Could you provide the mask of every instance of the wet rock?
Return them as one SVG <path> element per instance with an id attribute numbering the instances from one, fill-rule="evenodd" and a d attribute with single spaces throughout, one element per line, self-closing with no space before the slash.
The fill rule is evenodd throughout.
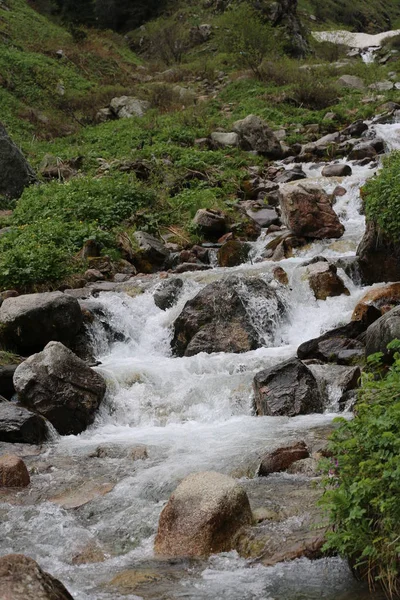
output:
<path id="1" fill-rule="evenodd" d="M 32 559 L 23 555 L 17 554 L 10 554 L 0 558 L 0 597 L 6 600 L 74 600 L 62 583 L 41 569 L 39 565 Z"/>
<path id="2" fill-rule="evenodd" d="M 348 393 L 358 388 L 360 383 L 361 371 L 358 366 L 348 366 L 332 364 L 322 364 L 319 363 L 307 365 L 315 377 L 324 401 L 324 405 L 326 408 L 333 403 L 342 408 L 346 401 Z"/>
<path id="3" fill-rule="evenodd" d="M 352 170 L 349 164 L 337 163 L 339 164 L 333 164 L 325 166 L 322 170 L 322 176 L 327 177 L 344 177 L 352 175 Z"/>
<path id="4" fill-rule="evenodd" d="M 273 554 L 269 552 L 261 559 L 261 563 L 266 566 L 273 566 L 276 564 L 302 558 L 306 558 L 310 560 L 314 560 L 323 556 L 323 552 L 322 549 L 326 541 L 326 533 L 324 529 L 322 529 L 318 532 L 311 531 L 311 532 L 296 535 L 286 536 L 285 541 L 284 549 L 278 550 Z"/>
<path id="5" fill-rule="evenodd" d="M 164 265 L 170 254 L 169 250 L 165 246 L 161 241 L 146 232 L 136 231 L 133 236 L 140 249 L 139 251 L 135 253 L 133 260 L 135 266 L 139 272 L 146 273 L 152 273 L 161 269 Z"/>
<path id="6" fill-rule="evenodd" d="M 140 592 L 143 585 L 143 592 L 150 584 L 154 584 L 163 581 L 164 576 L 159 569 L 130 569 L 121 572 L 114 577 L 109 584 L 112 587 L 117 588 L 120 594 L 132 594 L 135 592 Z"/>
<path id="7" fill-rule="evenodd" d="M 277 176 L 274 181 L 279 184 L 288 183 L 308 178 L 307 176 L 300 166 L 296 166 L 290 170 L 286 170 Z"/>
<path id="8" fill-rule="evenodd" d="M 355 308 L 352 315 L 352 320 L 355 321 L 363 320 L 366 314 L 372 307 L 376 308 L 379 313 L 377 317 L 381 316 L 396 306 L 400 304 L 400 282 L 389 284 L 375 288 L 369 291 L 360 299 Z"/>
<path id="9" fill-rule="evenodd" d="M 296 416 L 302 414 L 319 413 L 323 411 L 322 400 L 315 378 L 309 369 L 298 359 L 291 359 L 276 366 L 261 371 L 255 375 L 253 385 L 256 411 L 258 416 Z"/>
<path id="10" fill-rule="evenodd" d="M 348 160 L 358 160 L 369 159 L 374 160 L 377 156 L 377 152 L 373 146 L 368 142 L 363 142 L 355 145 L 348 156 Z"/>
<path id="11" fill-rule="evenodd" d="M 78 565 L 91 564 L 103 562 L 106 560 L 105 554 L 101 548 L 96 544 L 90 543 L 82 550 L 72 558 L 71 563 L 74 565 Z"/>
<path id="12" fill-rule="evenodd" d="M 272 240 L 267 245 L 263 254 L 264 258 L 269 258 L 274 261 L 278 261 L 293 256 L 293 249 L 303 246 L 308 242 L 305 238 L 294 235 L 289 231 L 286 231 Z"/>
<path id="13" fill-rule="evenodd" d="M 233 126 L 234 131 L 238 134 L 240 147 L 244 150 L 251 151 L 255 151 L 271 159 L 279 159 L 283 157 L 283 153 L 281 145 L 268 125 L 261 119 L 257 116 L 253 115 L 248 115 L 245 119 L 235 122 Z"/>
<path id="14" fill-rule="evenodd" d="M 177 301 L 182 291 L 183 285 L 183 280 L 177 277 L 174 277 L 163 282 L 158 286 L 153 296 L 156 306 L 162 310 L 166 310 L 172 307 Z"/>
<path id="15" fill-rule="evenodd" d="M 21 152 L 8 135 L 6 130 L 2 124 L 0 124 L 0 171 L 1 175 L 0 182 L 0 197 L 10 198 L 11 199 L 18 198 L 22 195 L 23 189 L 36 181 L 35 173 L 29 165 Z"/>
<path id="16" fill-rule="evenodd" d="M 221 246 L 217 254 L 218 265 L 221 267 L 233 267 L 245 263 L 248 259 L 250 247 L 246 242 L 242 242 L 238 240 L 230 240 Z"/>
<path id="17" fill-rule="evenodd" d="M 199 292 L 193 299 L 188 301 L 174 324 L 174 336 L 172 342 L 172 347 L 177 356 L 191 356 L 201 352 L 245 352 L 259 347 L 263 344 L 259 331 L 263 331 L 265 336 L 272 335 L 276 325 L 284 311 L 284 306 L 273 289 L 260 279 L 244 278 L 236 276 L 230 276 L 225 279 L 217 281 L 208 285 Z M 252 319 L 249 303 L 257 303 L 258 312 L 256 324 Z"/>
<path id="18" fill-rule="evenodd" d="M 345 365 L 362 362 L 365 347 L 361 339 L 368 326 L 369 322 L 359 321 L 354 321 L 346 325 L 329 331 L 317 338 L 307 341 L 300 345 L 297 351 L 297 355 L 301 360 L 312 359 L 317 359 L 323 362 L 334 362 Z"/>
<path id="19" fill-rule="evenodd" d="M 273 278 L 281 284 L 287 286 L 289 283 L 289 279 L 287 274 L 282 267 L 275 267 L 273 271 Z"/>
<path id="20" fill-rule="evenodd" d="M 142 444 L 138 444 L 133 446 L 127 447 L 116 444 L 102 444 L 89 456 L 93 458 L 106 458 L 117 459 L 128 458 L 134 461 L 148 459 L 148 450 L 146 446 Z"/>
<path id="21" fill-rule="evenodd" d="M 285 185 L 281 188 L 282 196 L 281 204 L 282 214 L 282 221 L 295 235 L 311 238 L 338 238 L 342 236 L 344 231 L 344 227 L 340 222 L 338 217 L 332 208 L 330 198 L 326 192 L 320 188 L 314 185 L 300 183 L 295 186 Z"/>
<path id="22" fill-rule="evenodd" d="M 359 137 L 368 130 L 368 125 L 362 119 L 358 119 L 358 120 L 354 122 L 350 125 L 341 131 L 341 135 L 352 138 L 356 138 Z"/>
<path id="23" fill-rule="evenodd" d="M 217 147 L 234 147 L 238 146 L 239 142 L 239 137 L 237 133 L 233 132 L 229 133 L 219 132 L 212 132 L 211 135 L 211 140 L 213 144 Z"/>
<path id="24" fill-rule="evenodd" d="M 16 488 L 27 487 L 30 483 L 30 477 L 25 464 L 22 459 L 14 455 L 4 455 L 0 457 L 0 487 L 18 487 Z M 0 584 L 0 590 L 1 588 L 1 582 Z"/>
<path id="25" fill-rule="evenodd" d="M 14 377 L 14 383 L 20 402 L 48 419 L 61 435 L 76 434 L 81 433 L 93 422 L 96 411 L 105 394 L 106 386 L 104 379 L 69 350 L 59 342 L 50 342 L 43 351 L 30 357 L 17 368 Z"/>
<path id="26" fill-rule="evenodd" d="M 22 407 L 10 402 L 2 402 L 0 405 L 0 441 L 10 443 L 40 444 L 46 441 L 48 434 L 46 423 L 42 417 Z"/>
<path id="27" fill-rule="evenodd" d="M 201 271 L 210 270 L 212 267 L 209 265 L 204 264 L 199 262 L 195 263 L 186 262 L 179 265 L 174 269 L 174 273 L 179 274 L 186 272 L 190 272 Z"/>
<path id="28" fill-rule="evenodd" d="M 59 292 L 24 295 L 4 300 L 0 308 L 0 336 L 3 344 L 8 348 L 13 349 L 22 354 L 27 354 L 41 349 L 50 341 L 60 341 L 67 345 L 71 344 L 82 325 L 82 315 L 78 301 L 74 298 Z"/>
<path id="29" fill-rule="evenodd" d="M 203 209 L 199 209 L 196 214 L 192 222 L 207 239 L 217 239 L 226 232 L 226 217 L 220 211 Z"/>
<path id="30" fill-rule="evenodd" d="M 71 489 L 68 489 L 60 494 L 51 498 L 49 500 L 67 510 L 75 509 L 85 505 L 95 499 L 105 495 L 113 490 L 115 484 L 110 482 L 106 482 L 99 480 L 89 480 L 78 486 Z"/>
<path id="31" fill-rule="evenodd" d="M 0 366 L 0 390 L 3 395 L 9 400 L 11 399 L 15 392 L 13 383 L 13 379 L 14 373 L 18 365 L 17 364 L 11 365 Z"/>
<path id="32" fill-rule="evenodd" d="M 177 556 L 208 556 L 212 554 L 231 550 L 234 545 L 235 537 L 243 526 L 249 525 L 253 520 L 247 495 L 243 488 L 232 478 L 216 472 L 201 472 L 186 477 L 171 496 L 161 514 L 155 544 L 155 550 L 156 554 L 172 557 Z"/>
<path id="33" fill-rule="evenodd" d="M 363 90 L 365 89 L 365 85 L 363 80 L 359 77 L 350 75 L 344 75 L 339 78 L 338 83 L 341 87 L 355 89 L 359 90 Z"/>
<path id="34" fill-rule="evenodd" d="M 369 285 L 374 283 L 392 281 L 400 281 L 400 245 L 392 240 L 380 230 L 378 226 L 372 222 L 367 222 L 366 230 L 363 238 L 357 250 L 360 274 L 363 283 Z"/>
<path id="35" fill-rule="evenodd" d="M 114 117 L 118 118 L 122 118 L 143 117 L 145 113 L 149 110 L 150 106 L 149 102 L 132 97 L 126 96 L 122 96 L 113 98 L 110 103 L 110 109 Z"/>
<path id="36" fill-rule="evenodd" d="M 268 453 L 263 456 L 257 473 L 260 476 L 267 476 L 272 473 L 284 471 L 293 463 L 299 460 L 304 459 L 309 457 L 309 451 L 304 441 L 300 441 L 285 447 L 282 447 Z"/>
<path id="37" fill-rule="evenodd" d="M 366 333 L 366 343 L 365 354 L 368 356 L 377 352 L 381 352 L 387 356 L 393 354 L 387 350 L 387 346 L 393 339 L 400 339 L 400 306 L 397 306 L 385 314 L 369 326 Z"/>
<path id="38" fill-rule="evenodd" d="M 337 268 L 333 265 L 326 262 L 317 262 L 306 267 L 307 275 L 310 287 L 313 292 L 316 299 L 325 300 L 329 297 L 339 296 L 343 294 L 350 295 L 349 291 L 344 284 L 343 280 L 337 275 Z"/>
<path id="39" fill-rule="evenodd" d="M 262 228 L 268 227 L 272 224 L 280 224 L 280 219 L 275 209 L 276 208 L 261 208 L 257 210 L 251 209 L 247 209 L 246 214 L 253 220 Z"/>
<path id="40" fill-rule="evenodd" d="M 343 186 L 336 186 L 332 193 L 333 196 L 336 197 L 341 197 L 345 195 L 346 195 L 347 191 Z"/>

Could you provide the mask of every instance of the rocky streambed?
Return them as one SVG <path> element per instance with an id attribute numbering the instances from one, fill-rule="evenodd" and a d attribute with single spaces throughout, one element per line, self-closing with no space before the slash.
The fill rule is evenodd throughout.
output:
<path id="1" fill-rule="evenodd" d="M 3 341 L 24 356 L 34 354 L 17 368 L 3 368 L 0 410 L 0 451 L 24 459 L 28 472 L 14 459 L 0 466 L 3 479 L 22 487 L 0 486 L 0 554 L 21 553 L 31 557 L 66 586 L 75 600 L 213 598 L 246 599 L 362 599 L 370 597 L 364 585 L 354 581 L 346 564 L 337 557 L 321 558 L 325 522 L 317 506 L 318 459 L 323 453 L 333 419 L 340 412 L 349 417 L 365 355 L 380 348 L 400 325 L 399 309 L 386 310 L 400 303 L 399 284 L 366 287 L 362 282 L 373 267 L 373 257 L 364 238 L 365 253 L 358 260 L 356 255 L 365 227 L 359 188 L 377 170 L 382 153 L 400 147 L 400 128 L 394 111 L 370 123 L 357 122 L 352 128 L 300 148 L 296 158 L 277 163 L 267 179 L 255 172 L 253 184 L 259 196 L 243 207 L 258 220 L 267 219 L 258 238 L 222 267 L 221 250 L 211 245 L 205 271 L 197 258 L 186 266 L 166 275 L 136 276 L 124 282 L 94 282 L 83 289 L 6 299 L 0 309 Z M 220 545 L 214 545 L 212 518 L 204 525 L 195 516 L 199 503 L 187 504 L 187 489 L 195 489 L 199 502 L 210 484 L 213 491 L 226 488 L 241 516 L 228 519 Z M 186 512 L 171 539 L 156 537 L 161 511 L 167 537 L 172 516 L 181 512 L 166 502 L 177 487 Z M 341 156 L 329 165 L 318 160 L 333 143 Z M 390 266 L 390 255 L 379 259 L 381 276 Z M 262 205 L 267 187 L 277 203 Z M 203 472 L 214 472 L 210 479 L 187 479 Z M 220 220 L 211 212 L 203 225 Z M 201 539 L 195 536 L 194 521 L 200 524 Z M 0 577 L 12 570 L 2 562 Z M 23 406 L 15 405 L 14 387 Z M 32 567 L 20 562 L 21 572 Z"/>

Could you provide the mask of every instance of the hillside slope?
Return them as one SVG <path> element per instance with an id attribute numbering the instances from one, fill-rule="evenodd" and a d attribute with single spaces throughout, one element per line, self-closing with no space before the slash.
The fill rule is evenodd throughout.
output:
<path id="1" fill-rule="evenodd" d="M 51 137 L 73 132 L 81 123 L 91 119 L 97 110 L 114 96 L 131 87 L 137 75 L 138 60 L 118 35 L 90 30 L 86 39 L 79 43 L 75 42 L 69 32 L 32 8 L 25 0 L 7 0 L 0 3 L 0 37 L 2 41 L 0 48 L 0 101 L 2 108 L 2 121 L 19 142 L 26 140 L 26 136 Z"/>

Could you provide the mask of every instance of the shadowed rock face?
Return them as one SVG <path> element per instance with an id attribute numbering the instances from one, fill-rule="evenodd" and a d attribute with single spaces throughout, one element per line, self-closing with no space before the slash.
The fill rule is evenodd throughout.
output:
<path id="1" fill-rule="evenodd" d="M 201 472 L 186 477 L 171 496 L 160 517 L 158 532 L 155 542 L 155 550 L 157 554 L 171 557 L 176 556 L 207 556 L 214 553 L 232 550 L 236 535 L 243 526 L 251 524 L 252 518 L 249 501 L 245 490 L 230 477 L 216 472 Z"/>
<path id="2" fill-rule="evenodd" d="M 69 345 L 81 328 L 83 320 L 82 313 L 78 301 L 74 298 L 60 292 L 30 294 L 5 299 L 0 308 L 0 324 L 1 340 L 5 346 L 18 351 L 23 355 L 40 350 L 50 341 L 59 341 Z"/>
<path id="3" fill-rule="evenodd" d="M 387 350 L 387 346 L 392 340 L 400 338 L 400 306 L 397 306 L 382 316 L 368 327 L 366 334 L 366 357 L 377 352 L 381 352 L 387 355 L 391 353 Z"/>
<path id="4" fill-rule="evenodd" d="M 9 137 L 4 126 L 0 124 L 0 197 L 4 197 L 12 199 L 20 197 L 25 187 L 35 182 L 37 177 L 19 149 Z"/>
<path id="5" fill-rule="evenodd" d="M 191 300 L 187 302 L 174 324 L 174 336 L 172 342 L 172 348 L 178 356 L 192 356 L 200 352 L 231 352 L 240 353 L 255 349 L 261 346 L 263 342 L 260 332 L 266 335 L 273 333 L 276 323 L 284 312 L 284 306 L 273 289 L 260 279 L 246 279 L 235 276 L 231 276 L 223 280 L 217 281 L 207 286 L 202 290 Z M 256 304 L 256 308 L 252 308 L 251 303 Z"/>
<path id="6" fill-rule="evenodd" d="M 368 222 L 364 236 L 357 250 L 358 259 L 360 272 L 363 283 L 368 285 L 379 282 L 396 281 L 400 281 L 400 245 L 390 240 L 387 235 L 381 232 L 376 224 Z"/>
<path id="7" fill-rule="evenodd" d="M 83 432 L 93 421 L 96 411 L 105 394 L 106 388 L 105 382 L 99 374 L 89 367 L 71 351 L 58 342 L 50 342 L 42 352 L 31 356 L 17 368 L 14 377 L 14 383 L 20 402 L 47 418 L 61 435 L 76 434 Z"/>
<path id="8" fill-rule="evenodd" d="M 0 598 L 3 600 L 74 600 L 62 583 L 41 569 L 39 565 L 32 559 L 20 554 L 10 554 L 0 558 Z"/>
<path id="9" fill-rule="evenodd" d="M 46 440 L 48 433 L 45 419 L 42 417 L 22 407 L 10 402 L 1 402 L 0 396 L 0 442 L 17 443 L 40 444 Z"/>
<path id="10" fill-rule="evenodd" d="M 278 365 L 264 370 L 256 374 L 253 385 L 255 396 L 255 403 L 257 414 L 261 416 L 294 416 L 303 414 L 318 413 L 322 412 L 323 406 L 316 379 L 308 368 L 299 359 L 292 359 Z"/>

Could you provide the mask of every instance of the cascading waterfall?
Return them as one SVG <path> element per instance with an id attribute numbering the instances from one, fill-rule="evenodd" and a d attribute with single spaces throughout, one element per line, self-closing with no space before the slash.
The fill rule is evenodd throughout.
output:
<path id="1" fill-rule="evenodd" d="M 40 474 L 39 501 L 56 482 L 64 481 L 72 486 L 86 480 L 108 481 L 115 486 L 109 493 L 71 511 L 49 501 L 30 503 L 26 500 L 19 505 L 0 503 L 0 548 L 2 553 L 26 551 L 46 569 L 65 583 L 76 600 L 106 600 L 139 599 L 133 594 L 120 594 L 106 585 L 120 569 L 146 567 L 167 569 L 166 585 L 145 598 L 250 600 L 327 599 L 360 600 L 368 597 L 364 587 L 353 580 L 345 563 L 336 557 L 311 562 L 307 558 L 269 568 L 240 558 L 236 552 L 225 553 L 197 563 L 180 562 L 178 567 L 153 560 L 153 542 L 160 513 L 169 495 L 184 476 L 200 470 L 214 470 L 242 477 L 255 470 L 259 453 L 300 437 L 310 429 L 330 424 L 337 410 L 337 388 L 329 389 L 330 401 L 326 413 L 297 417 L 257 417 L 253 415 L 251 382 L 256 372 L 293 356 L 299 344 L 349 320 L 356 302 L 366 292 L 339 270 L 351 295 L 316 301 L 302 275 L 302 262 L 319 255 L 337 260 L 353 256 L 364 231 L 364 218 L 360 213 L 359 187 L 375 172 L 368 166 L 353 168 L 353 175 L 345 180 L 347 192 L 334 206 L 346 228 L 342 239 L 317 241 L 298 251 L 295 257 L 275 263 L 259 260 L 268 239 L 264 234 L 253 245 L 250 263 L 233 268 L 183 274 L 184 288 L 178 304 L 165 312 L 155 306 L 152 294 L 154 286 L 132 298 L 128 294 L 104 293 L 87 302 L 101 308 L 110 326 L 124 335 L 110 345 L 105 329 L 96 323 L 92 330 L 100 371 L 108 380 L 108 395 L 93 425 L 81 435 L 58 438 L 45 452 L 52 466 Z M 271 282 L 272 270 L 278 263 L 289 275 L 289 288 L 274 284 L 288 310 L 288 316 L 278 324 L 273 339 L 265 338 L 265 347 L 243 354 L 201 354 L 188 358 L 173 358 L 170 348 L 171 326 L 186 302 L 208 283 L 234 273 L 249 277 L 257 275 Z M 71 564 L 71 558 L 95 542 L 105 548 L 104 562 L 81 565 Z M 400 147 L 400 124 L 375 125 L 376 136 L 384 138 L 389 150 Z M 339 182 L 321 177 L 321 165 L 303 164 L 307 176 L 330 192 Z M 146 445 L 148 458 L 133 462 L 130 449 L 139 445 Z M 248 309 L 256 317 L 258 309 L 248 298 Z M 99 447 L 113 449 L 104 455 L 98 452 Z"/>

